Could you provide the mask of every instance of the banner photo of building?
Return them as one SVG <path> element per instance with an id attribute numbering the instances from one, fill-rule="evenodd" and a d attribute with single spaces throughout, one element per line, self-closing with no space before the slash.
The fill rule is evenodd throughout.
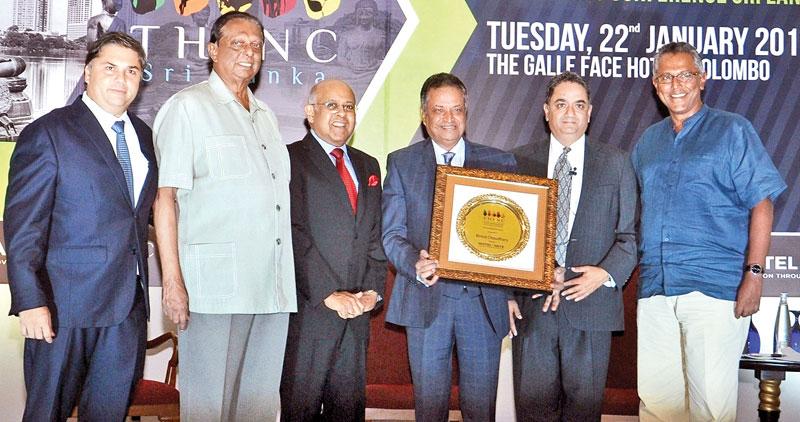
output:
<path id="1" fill-rule="evenodd" d="M 778 268 L 779 258 L 800 250 L 800 237 L 785 235 L 800 232 L 800 189 L 796 189 L 800 176 L 800 109 L 794 105 L 800 94 L 800 82 L 793 76 L 800 65 L 800 9 L 792 1 L 719 0 L 698 2 L 577 0 L 562 1 L 293 0 L 0 0 L 1 9 L 9 12 L 0 19 L 0 142 L 0 186 L 4 190 L 9 156 L 19 132 L 34 119 L 75 99 L 82 90 L 83 61 L 87 44 L 105 31 L 126 31 L 141 41 L 149 57 L 139 97 L 130 110 L 151 124 L 162 103 L 175 92 L 208 78 L 209 65 L 205 47 L 213 20 L 234 9 L 258 16 L 265 28 L 264 64 L 254 86 L 256 95 L 276 111 L 285 143 L 293 142 L 305 135 L 302 107 L 309 89 L 317 81 L 334 77 L 347 80 L 356 90 L 359 123 L 353 143 L 382 159 L 393 150 L 420 139 L 418 94 L 422 81 L 433 72 L 451 71 L 463 79 L 469 90 L 470 114 L 467 133 L 471 140 L 507 150 L 547 136 L 542 110 L 547 80 L 568 69 L 585 77 L 591 86 L 594 112 L 588 136 L 629 150 L 646 127 L 667 116 L 652 87 L 652 56 L 658 47 L 670 41 L 687 41 L 699 49 L 708 78 L 704 101 L 711 106 L 742 114 L 753 123 L 789 188 L 775 204 L 775 239 L 768 263 L 765 295 L 777 295 L 779 290 L 800 293 L 800 272 L 792 264 Z M 0 262 L 0 281 L 5 282 L 4 258 Z"/>

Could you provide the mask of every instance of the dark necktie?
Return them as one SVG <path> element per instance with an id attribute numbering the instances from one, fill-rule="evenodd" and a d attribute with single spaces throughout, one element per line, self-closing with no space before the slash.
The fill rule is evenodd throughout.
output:
<path id="1" fill-rule="evenodd" d="M 565 147 L 562 153 L 559 157 L 554 169 L 554 175 L 558 182 L 557 221 L 556 244 L 556 259 L 560 266 L 565 266 L 566 251 L 569 239 L 569 225 L 568 227 L 570 208 L 571 186 L 572 177 L 571 172 L 571 166 L 566 155 L 570 152 L 570 147 Z"/>
<path id="2" fill-rule="evenodd" d="M 133 186 L 133 176 L 131 162 L 129 152 L 126 141 L 124 131 L 124 121 L 116 121 L 112 126 L 112 128 L 116 134 L 116 154 L 124 175 L 132 205 L 135 204 L 135 200 Z"/>
<path id="3" fill-rule="evenodd" d="M 349 200 L 354 214 L 356 213 L 357 207 L 357 192 L 355 184 L 344 162 L 344 151 L 340 148 L 335 148 L 330 153 L 336 160 L 336 169 L 346 189 Z"/>
<path id="4" fill-rule="evenodd" d="M 450 166 L 453 159 L 455 155 L 455 153 L 449 151 L 442 154 L 444 158 L 444 164 Z"/>

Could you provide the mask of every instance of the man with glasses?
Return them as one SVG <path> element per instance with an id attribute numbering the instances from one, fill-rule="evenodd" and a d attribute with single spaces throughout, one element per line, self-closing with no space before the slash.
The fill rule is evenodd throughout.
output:
<path id="1" fill-rule="evenodd" d="M 180 330 L 181 420 L 190 421 L 276 420 L 280 405 L 279 388 L 289 316 L 297 308 L 290 224 L 289 188 L 290 170 L 288 151 L 281 140 L 274 113 L 247 88 L 261 68 L 264 36 L 260 21 L 246 13 L 230 12 L 217 19 L 211 30 L 208 52 L 213 64 L 209 80 L 175 93 L 164 105 L 154 121 L 156 150 L 161 168 L 154 214 L 162 271 L 164 311 Z"/>
<path id="2" fill-rule="evenodd" d="M 613 331 L 624 329 L 622 289 L 636 264 L 635 220 L 636 200 L 636 181 L 628 156 L 618 149 L 589 138 L 587 133 L 592 111 L 589 85 L 583 78 L 573 72 L 565 72 L 550 79 L 543 109 L 550 133 L 548 141 L 528 144 L 514 151 L 520 173 L 559 180 L 555 260 L 558 264 L 552 296 L 520 292 L 509 303 L 517 320 L 512 319 L 514 393 L 517 421 L 600 421 Z"/>
<path id="3" fill-rule="evenodd" d="M 292 171 L 290 187 L 293 244 L 298 295 L 298 312 L 291 316 L 281 387 L 282 421 L 313 421 L 318 419 L 333 421 L 357 421 L 365 418 L 366 356 L 369 333 L 370 312 L 380 303 L 387 270 L 386 261 L 381 243 L 380 168 L 376 159 L 347 144 L 355 127 L 355 98 L 352 89 L 342 80 L 326 80 L 312 87 L 304 110 L 310 129 L 306 137 L 288 146 Z"/>
<path id="4" fill-rule="evenodd" d="M 655 57 L 654 86 L 659 98 L 669 111 L 669 117 L 649 127 L 635 146 L 632 157 L 640 188 L 642 208 L 639 251 L 641 255 L 638 309 L 638 385 L 641 420 L 734 421 L 736 412 L 739 358 L 744 345 L 751 315 L 758 311 L 762 286 L 762 272 L 769 245 L 773 216 L 773 202 L 786 187 L 752 125 L 742 116 L 703 105 L 701 94 L 707 80 L 699 53 L 688 43 L 676 42 L 661 47 Z"/>

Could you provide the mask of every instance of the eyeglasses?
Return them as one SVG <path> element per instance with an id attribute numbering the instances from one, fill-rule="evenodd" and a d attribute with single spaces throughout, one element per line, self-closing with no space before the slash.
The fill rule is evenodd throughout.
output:
<path id="1" fill-rule="evenodd" d="M 677 78 L 677 80 L 683 83 L 687 83 L 693 80 L 697 76 L 701 74 L 701 72 L 696 72 L 684 71 L 674 75 L 670 73 L 664 73 L 655 77 L 655 81 L 660 84 L 669 84 L 673 82 L 673 79 Z"/>
<path id="2" fill-rule="evenodd" d="M 258 41 L 249 42 L 241 40 L 235 40 L 229 43 L 232 50 L 239 51 L 247 47 L 248 47 L 254 51 L 261 52 L 265 43 Z"/>
<path id="3" fill-rule="evenodd" d="M 351 113 L 355 111 L 355 105 L 351 103 L 339 104 L 333 101 L 329 101 L 324 103 L 312 103 L 312 105 L 319 106 L 324 106 L 328 110 L 332 112 L 337 112 L 341 109 L 346 113 Z"/>

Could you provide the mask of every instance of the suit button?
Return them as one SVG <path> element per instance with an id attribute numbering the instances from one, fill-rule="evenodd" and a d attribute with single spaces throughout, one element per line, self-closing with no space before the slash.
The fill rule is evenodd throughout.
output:
<path id="1" fill-rule="evenodd" d="M 137 249 L 135 247 L 131 247 L 130 250 L 132 255 L 136 255 Z"/>
<path id="2" fill-rule="evenodd" d="M 276 210 L 278 211 L 282 210 L 281 209 L 280 205 L 276 205 Z"/>

